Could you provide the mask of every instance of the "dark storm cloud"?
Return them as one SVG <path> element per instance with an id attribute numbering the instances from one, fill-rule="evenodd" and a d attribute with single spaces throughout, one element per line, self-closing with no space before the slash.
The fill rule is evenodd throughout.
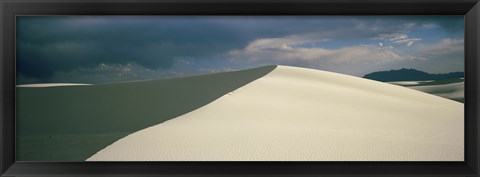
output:
<path id="1" fill-rule="evenodd" d="M 220 51 L 239 46 L 248 40 L 235 35 L 233 31 L 223 26 L 198 21 L 193 18 L 170 17 L 166 18 L 141 18 L 131 17 L 127 18 L 109 17 L 18 17 L 17 22 L 17 68 L 23 75 L 45 78 L 50 76 L 56 71 L 66 71 L 78 67 L 90 67 L 102 63 L 127 63 L 133 61 L 150 69 L 163 68 L 170 68 L 175 57 L 192 56 L 199 57 L 209 55 L 213 51 Z"/>
<path id="2" fill-rule="evenodd" d="M 447 34 L 452 35 L 463 37 L 464 31 L 464 20 L 459 20 L 459 17 L 457 16 L 445 16 L 444 18 L 435 20 L 435 23 L 442 27 L 447 33 Z"/>

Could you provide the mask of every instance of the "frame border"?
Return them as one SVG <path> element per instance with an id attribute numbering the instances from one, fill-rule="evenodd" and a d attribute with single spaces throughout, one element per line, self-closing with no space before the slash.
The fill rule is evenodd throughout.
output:
<path id="1" fill-rule="evenodd" d="M 243 0 L 142 0 L 138 1 L 128 0 L 0 0 L 0 32 L 1 36 L 0 51 L 0 158 L 0 176 L 113 176 L 253 176 L 388 176 L 459 176 L 470 177 L 479 176 L 480 167 L 479 158 L 479 122 L 478 111 L 480 98 L 478 92 L 480 45 L 480 5 L 479 0 L 338 0 Z M 63 162 L 15 162 L 15 19 L 16 15 L 465 15 L 465 73 L 466 77 L 465 100 L 465 162 Z"/>

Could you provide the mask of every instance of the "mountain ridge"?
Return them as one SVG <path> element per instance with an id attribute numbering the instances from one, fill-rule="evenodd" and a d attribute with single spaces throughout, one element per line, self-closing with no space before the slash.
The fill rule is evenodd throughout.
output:
<path id="1" fill-rule="evenodd" d="M 410 68 L 411 69 L 403 68 L 398 70 L 380 71 L 374 72 L 364 75 L 363 78 L 379 81 L 385 82 L 398 81 L 415 81 L 436 80 L 440 80 L 458 78 L 463 78 L 464 76 L 464 72 L 453 72 L 445 73 L 433 74 L 418 70 Z"/>

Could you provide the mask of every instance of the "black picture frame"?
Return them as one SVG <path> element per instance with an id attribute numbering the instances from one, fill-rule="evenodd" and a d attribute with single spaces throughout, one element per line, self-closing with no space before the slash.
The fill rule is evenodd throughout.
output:
<path id="1" fill-rule="evenodd" d="M 480 13 L 480 4 L 478 0 L 296 0 L 158 0 L 41 0 L 0 0 L 1 21 L 0 26 L 1 39 L 0 48 L 1 59 L 0 66 L 1 70 L 0 85 L 0 175 L 5 176 L 173 176 L 318 176 L 461 176 L 470 177 L 479 176 L 480 172 L 479 153 L 479 119 L 478 114 L 479 102 L 478 85 L 479 73 Z M 465 158 L 465 162 L 70 162 L 66 163 L 58 162 L 15 162 L 15 18 L 19 15 L 465 15 Z"/>

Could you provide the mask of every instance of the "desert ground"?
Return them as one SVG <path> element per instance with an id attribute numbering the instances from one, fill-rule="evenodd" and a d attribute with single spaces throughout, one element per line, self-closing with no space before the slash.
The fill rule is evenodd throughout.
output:
<path id="1" fill-rule="evenodd" d="M 464 79 L 463 78 L 459 79 L 440 80 L 434 81 L 435 80 L 427 81 L 409 81 L 393 82 L 389 82 L 389 83 L 402 86 L 427 93 L 439 96 L 444 98 L 449 99 L 463 103 L 464 103 L 465 95 Z"/>

